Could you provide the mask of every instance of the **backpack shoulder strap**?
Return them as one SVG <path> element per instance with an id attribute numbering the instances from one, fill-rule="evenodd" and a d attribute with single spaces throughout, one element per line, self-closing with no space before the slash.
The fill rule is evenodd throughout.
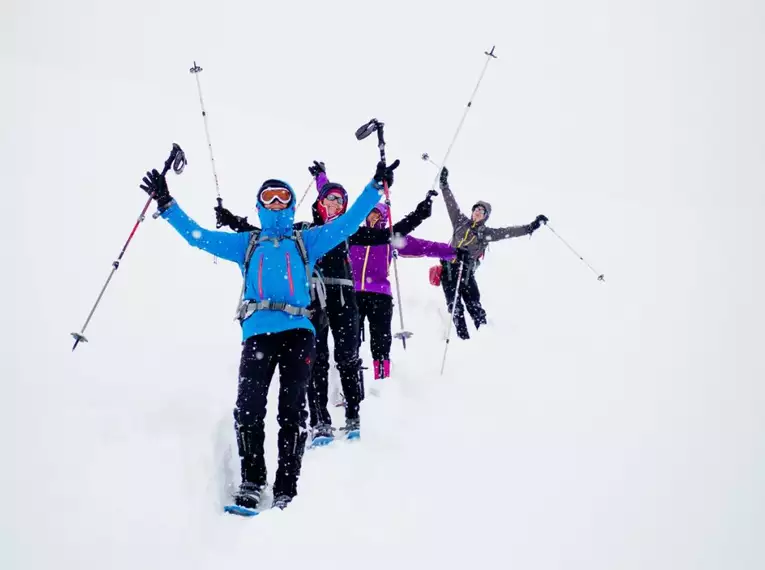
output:
<path id="1" fill-rule="evenodd" d="M 299 254 L 305 266 L 306 270 L 306 276 L 309 282 L 311 279 L 312 269 L 309 265 L 308 253 L 302 236 L 303 230 L 293 230 L 293 239 L 296 245 Z"/>
<path id="2" fill-rule="evenodd" d="M 250 232 L 250 240 L 247 244 L 247 248 L 244 253 L 244 276 L 245 282 L 247 279 L 247 272 L 250 268 L 250 260 L 251 260 L 256 248 L 260 242 L 260 228 L 256 228 Z"/>
<path id="3" fill-rule="evenodd" d="M 259 242 L 260 234 L 262 229 L 256 228 L 250 232 L 250 236 L 246 251 L 245 250 L 244 266 L 245 276 L 248 270 L 250 261 Z"/>
<path id="4" fill-rule="evenodd" d="M 259 242 L 261 232 L 261 228 L 256 228 L 249 232 L 250 235 L 247 247 L 245 253 L 242 285 L 236 317 L 234 318 L 241 320 L 240 316 L 243 306 L 246 287 L 247 277 L 250 261 Z"/>

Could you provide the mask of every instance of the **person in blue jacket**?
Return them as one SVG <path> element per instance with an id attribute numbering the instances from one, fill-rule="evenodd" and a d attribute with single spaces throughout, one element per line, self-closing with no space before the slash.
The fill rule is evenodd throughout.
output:
<path id="1" fill-rule="evenodd" d="M 278 452 L 278 467 L 273 485 L 274 507 L 285 508 L 297 493 L 297 486 L 307 434 L 305 405 L 307 386 L 315 353 L 315 330 L 311 322 L 309 280 L 314 263 L 339 243 L 353 234 L 379 200 L 384 181 L 392 178 L 392 171 L 380 162 L 374 177 L 346 214 L 331 223 L 293 234 L 293 223 L 296 207 L 296 196 L 290 185 L 282 180 L 267 179 L 258 190 L 257 209 L 261 225 L 261 232 L 232 233 L 206 230 L 191 219 L 170 195 L 165 177 L 156 170 L 147 172 L 140 187 L 155 199 L 162 217 L 191 245 L 218 257 L 239 264 L 244 278 L 243 293 L 238 315 L 241 323 L 243 346 L 240 362 L 238 392 L 234 416 L 241 467 L 242 483 L 233 498 L 236 504 L 248 508 L 257 508 L 267 479 L 264 448 L 267 395 L 271 379 L 278 364 L 280 375 Z"/>

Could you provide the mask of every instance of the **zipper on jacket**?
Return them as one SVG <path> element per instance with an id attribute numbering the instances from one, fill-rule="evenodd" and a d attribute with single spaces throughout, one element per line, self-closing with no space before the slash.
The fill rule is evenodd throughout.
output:
<path id="1" fill-rule="evenodd" d="M 286 261 L 287 265 L 287 274 L 290 290 L 290 295 L 294 297 L 294 284 L 291 271 L 290 256 L 288 252 L 285 252 Z"/>
<path id="2" fill-rule="evenodd" d="M 263 260 L 264 256 L 262 253 L 259 260 L 258 281 L 258 285 L 260 300 L 263 301 L 263 286 L 262 282 L 263 270 Z"/>
<path id="3" fill-rule="evenodd" d="M 367 265 L 369 257 L 370 251 L 370 246 L 366 246 L 366 250 L 363 267 L 362 271 L 361 282 L 361 290 L 363 291 L 365 290 Z"/>
<path id="4" fill-rule="evenodd" d="M 457 248 L 463 247 L 463 243 L 465 245 L 469 245 L 474 241 L 475 241 L 476 237 L 474 234 L 469 242 L 465 243 L 468 237 L 471 227 L 468 227 L 462 240 L 458 243 Z"/>
<path id="5" fill-rule="evenodd" d="M 390 272 L 390 267 L 391 253 L 390 244 L 387 244 L 386 263 L 386 276 L 389 276 Z"/>

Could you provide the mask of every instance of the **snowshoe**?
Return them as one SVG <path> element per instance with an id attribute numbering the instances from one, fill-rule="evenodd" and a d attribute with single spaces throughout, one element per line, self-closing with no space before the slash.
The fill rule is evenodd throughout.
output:
<path id="1" fill-rule="evenodd" d="M 360 438 L 360 418 L 346 418 L 346 425 L 342 428 L 339 429 L 344 432 L 346 439 L 351 440 Z"/>
<path id="2" fill-rule="evenodd" d="M 329 424 L 320 424 L 312 429 L 312 440 L 310 446 L 310 448 L 320 447 L 328 445 L 334 441 L 334 428 Z"/>
<path id="3" fill-rule="evenodd" d="M 256 484 L 247 482 L 243 482 L 240 486 L 237 492 L 233 493 L 234 504 L 224 506 L 224 511 L 232 514 L 236 514 L 242 516 L 254 516 L 260 513 L 258 510 L 262 491 L 262 487 Z"/>

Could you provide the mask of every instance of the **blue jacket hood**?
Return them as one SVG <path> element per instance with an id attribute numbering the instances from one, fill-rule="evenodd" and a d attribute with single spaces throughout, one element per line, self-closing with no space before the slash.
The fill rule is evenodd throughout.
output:
<path id="1" fill-rule="evenodd" d="M 292 201 L 289 207 L 282 210 L 275 211 L 267 209 L 258 198 L 257 205 L 257 210 L 262 230 L 261 233 L 264 236 L 278 237 L 289 236 L 292 232 L 297 203 L 295 191 L 288 183 L 275 179 L 273 181 L 278 183 L 277 185 L 288 189 L 292 196 Z"/>

